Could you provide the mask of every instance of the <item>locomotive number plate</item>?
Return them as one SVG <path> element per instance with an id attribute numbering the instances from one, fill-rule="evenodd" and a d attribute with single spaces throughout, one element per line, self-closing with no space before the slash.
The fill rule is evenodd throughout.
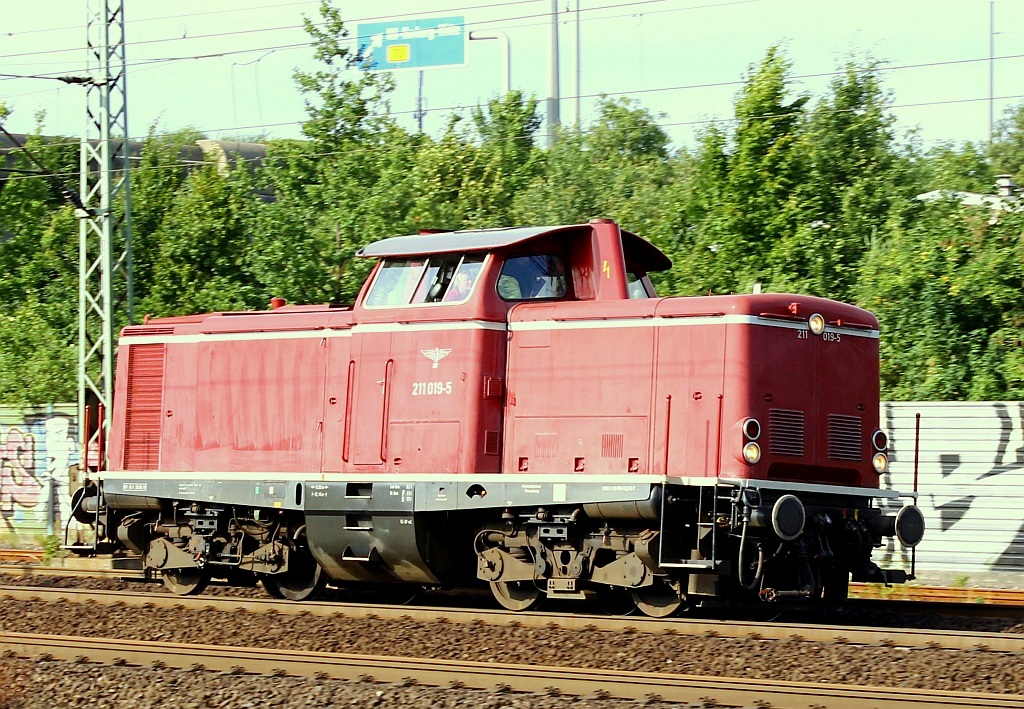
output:
<path id="1" fill-rule="evenodd" d="M 825 342 L 832 342 L 837 343 L 841 342 L 841 333 L 831 332 L 823 332 L 820 337 Z M 810 332 L 807 330 L 797 330 L 797 339 L 810 339 Z"/>
<path id="2" fill-rule="evenodd" d="M 452 392 L 452 382 L 428 381 L 430 382 L 413 382 L 412 391 L 412 396 L 445 395 L 450 395 Z"/>

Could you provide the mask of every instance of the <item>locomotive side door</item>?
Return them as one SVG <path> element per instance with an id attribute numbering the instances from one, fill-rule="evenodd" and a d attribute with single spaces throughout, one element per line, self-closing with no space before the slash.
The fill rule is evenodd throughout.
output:
<path id="1" fill-rule="evenodd" d="M 346 407 L 346 418 L 343 448 L 343 458 L 350 466 L 381 466 L 387 458 L 387 438 L 389 410 L 395 363 L 392 354 L 392 340 L 396 325 L 394 316 L 396 308 L 407 305 L 411 300 L 427 266 L 425 257 L 385 260 L 377 270 L 363 305 L 367 317 L 352 328 L 352 358 L 349 364 L 349 402 Z"/>
<path id="2" fill-rule="evenodd" d="M 352 359 L 349 364 L 350 387 L 349 406 L 347 411 L 343 449 L 343 457 L 348 463 L 358 466 L 381 466 L 386 458 L 388 405 L 393 376 L 394 362 L 391 356 L 392 334 L 390 326 L 386 324 L 366 324 L 357 326 L 353 330 L 352 347 Z"/>

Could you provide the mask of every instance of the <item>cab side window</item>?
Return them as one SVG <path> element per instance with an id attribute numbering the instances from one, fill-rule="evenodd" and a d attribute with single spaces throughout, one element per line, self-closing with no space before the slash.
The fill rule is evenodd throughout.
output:
<path id="1" fill-rule="evenodd" d="M 421 279 L 427 259 L 419 258 L 417 259 L 390 259 L 385 261 L 379 270 L 366 300 L 368 306 L 400 305 L 409 303 L 412 295 Z"/>
<path id="2" fill-rule="evenodd" d="M 563 261 L 559 256 L 548 254 L 536 254 L 506 258 L 497 282 L 498 296 L 505 300 L 527 300 L 553 298 L 560 298 L 567 293 L 567 283 Z"/>
<path id="3" fill-rule="evenodd" d="M 628 269 L 627 274 L 627 286 L 630 299 L 643 299 L 653 297 L 653 294 L 648 292 L 647 287 L 644 281 L 644 275 Z"/>
<path id="4" fill-rule="evenodd" d="M 366 305 L 372 307 L 447 302 L 462 302 L 468 298 L 482 266 L 484 254 L 442 254 L 428 258 L 387 259 L 382 265 L 367 296 Z"/>

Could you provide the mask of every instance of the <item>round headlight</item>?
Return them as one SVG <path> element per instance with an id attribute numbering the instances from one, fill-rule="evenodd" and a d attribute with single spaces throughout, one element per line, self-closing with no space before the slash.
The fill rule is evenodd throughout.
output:
<path id="1" fill-rule="evenodd" d="M 925 529 L 925 520 L 923 515 L 916 505 L 909 505 L 902 508 L 896 516 L 895 525 L 895 534 L 902 545 L 908 547 L 914 547 L 922 540 Z"/>
<path id="2" fill-rule="evenodd" d="M 888 459 L 885 453 L 879 452 L 873 456 L 872 460 L 873 468 L 879 475 L 885 472 L 888 466 Z"/>
<path id="3" fill-rule="evenodd" d="M 810 316 L 808 320 L 809 327 L 812 333 L 816 335 L 820 335 L 824 332 L 826 323 L 824 318 L 820 313 L 815 313 Z"/>
<path id="4" fill-rule="evenodd" d="M 883 451 L 887 449 L 888 443 L 887 435 L 882 430 L 876 430 L 872 436 L 872 446 L 878 451 Z"/>
<path id="5" fill-rule="evenodd" d="M 761 454 L 760 446 L 755 442 L 752 441 L 745 444 L 743 448 L 743 457 L 746 462 L 750 464 L 755 464 L 760 460 Z"/>
<path id="6" fill-rule="evenodd" d="M 758 420 L 753 418 L 749 418 L 743 421 L 742 428 L 743 434 L 749 441 L 757 440 L 761 434 L 761 426 Z"/>

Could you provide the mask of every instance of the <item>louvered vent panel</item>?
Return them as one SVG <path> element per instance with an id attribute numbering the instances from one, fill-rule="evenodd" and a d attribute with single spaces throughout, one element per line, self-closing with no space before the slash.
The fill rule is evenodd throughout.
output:
<path id="1" fill-rule="evenodd" d="M 852 461 L 862 461 L 862 423 L 860 417 L 852 416 L 831 414 L 828 418 L 828 455 L 830 459 Z"/>
<path id="2" fill-rule="evenodd" d="M 486 377 L 484 385 L 484 399 L 501 399 L 503 392 L 503 379 L 499 378 Z"/>
<path id="3" fill-rule="evenodd" d="M 535 440 L 536 456 L 544 458 L 550 458 L 555 456 L 557 443 L 557 435 L 554 433 L 536 433 Z"/>
<path id="4" fill-rule="evenodd" d="M 174 326 L 165 326 L 161 327 L 155 326 L 141 325 L 143 326 L 126 326 L 122 332 L 123 336 L 155 336 L 170 335 L 174 333 Z"/>
<path id="5" fill-rule="evenodd" d="M 164 344 L 131 345 L 129 352 L 126 412 L 125 453 L 124 466 L 126 470 L 154 470 L 159 468 L 159 449 L 162 414 L 162 385 L 164 370 Z"/>
<path id="6" fill-rule="evenodd" d="M 624 443 L 624 434 L 618 434 L 606 433 L 602 435 L 602 457 L 607 458 L 619 458 L 623 457 Z"/>
<path id="7" fill-rule="evenodd" d="M 804 456 L 804 413 L 800 411 L 776 409 L 771 409 L 769 413 L 769 452 L 776 455 L 799 456 Z"/>
<path id="8" fill-rule="evenodd" d="M 484 453 L 487 455 L 499 455 L 500 437 L 499 432 L 494 430 L 485 430 L 484 449 Z"/>

